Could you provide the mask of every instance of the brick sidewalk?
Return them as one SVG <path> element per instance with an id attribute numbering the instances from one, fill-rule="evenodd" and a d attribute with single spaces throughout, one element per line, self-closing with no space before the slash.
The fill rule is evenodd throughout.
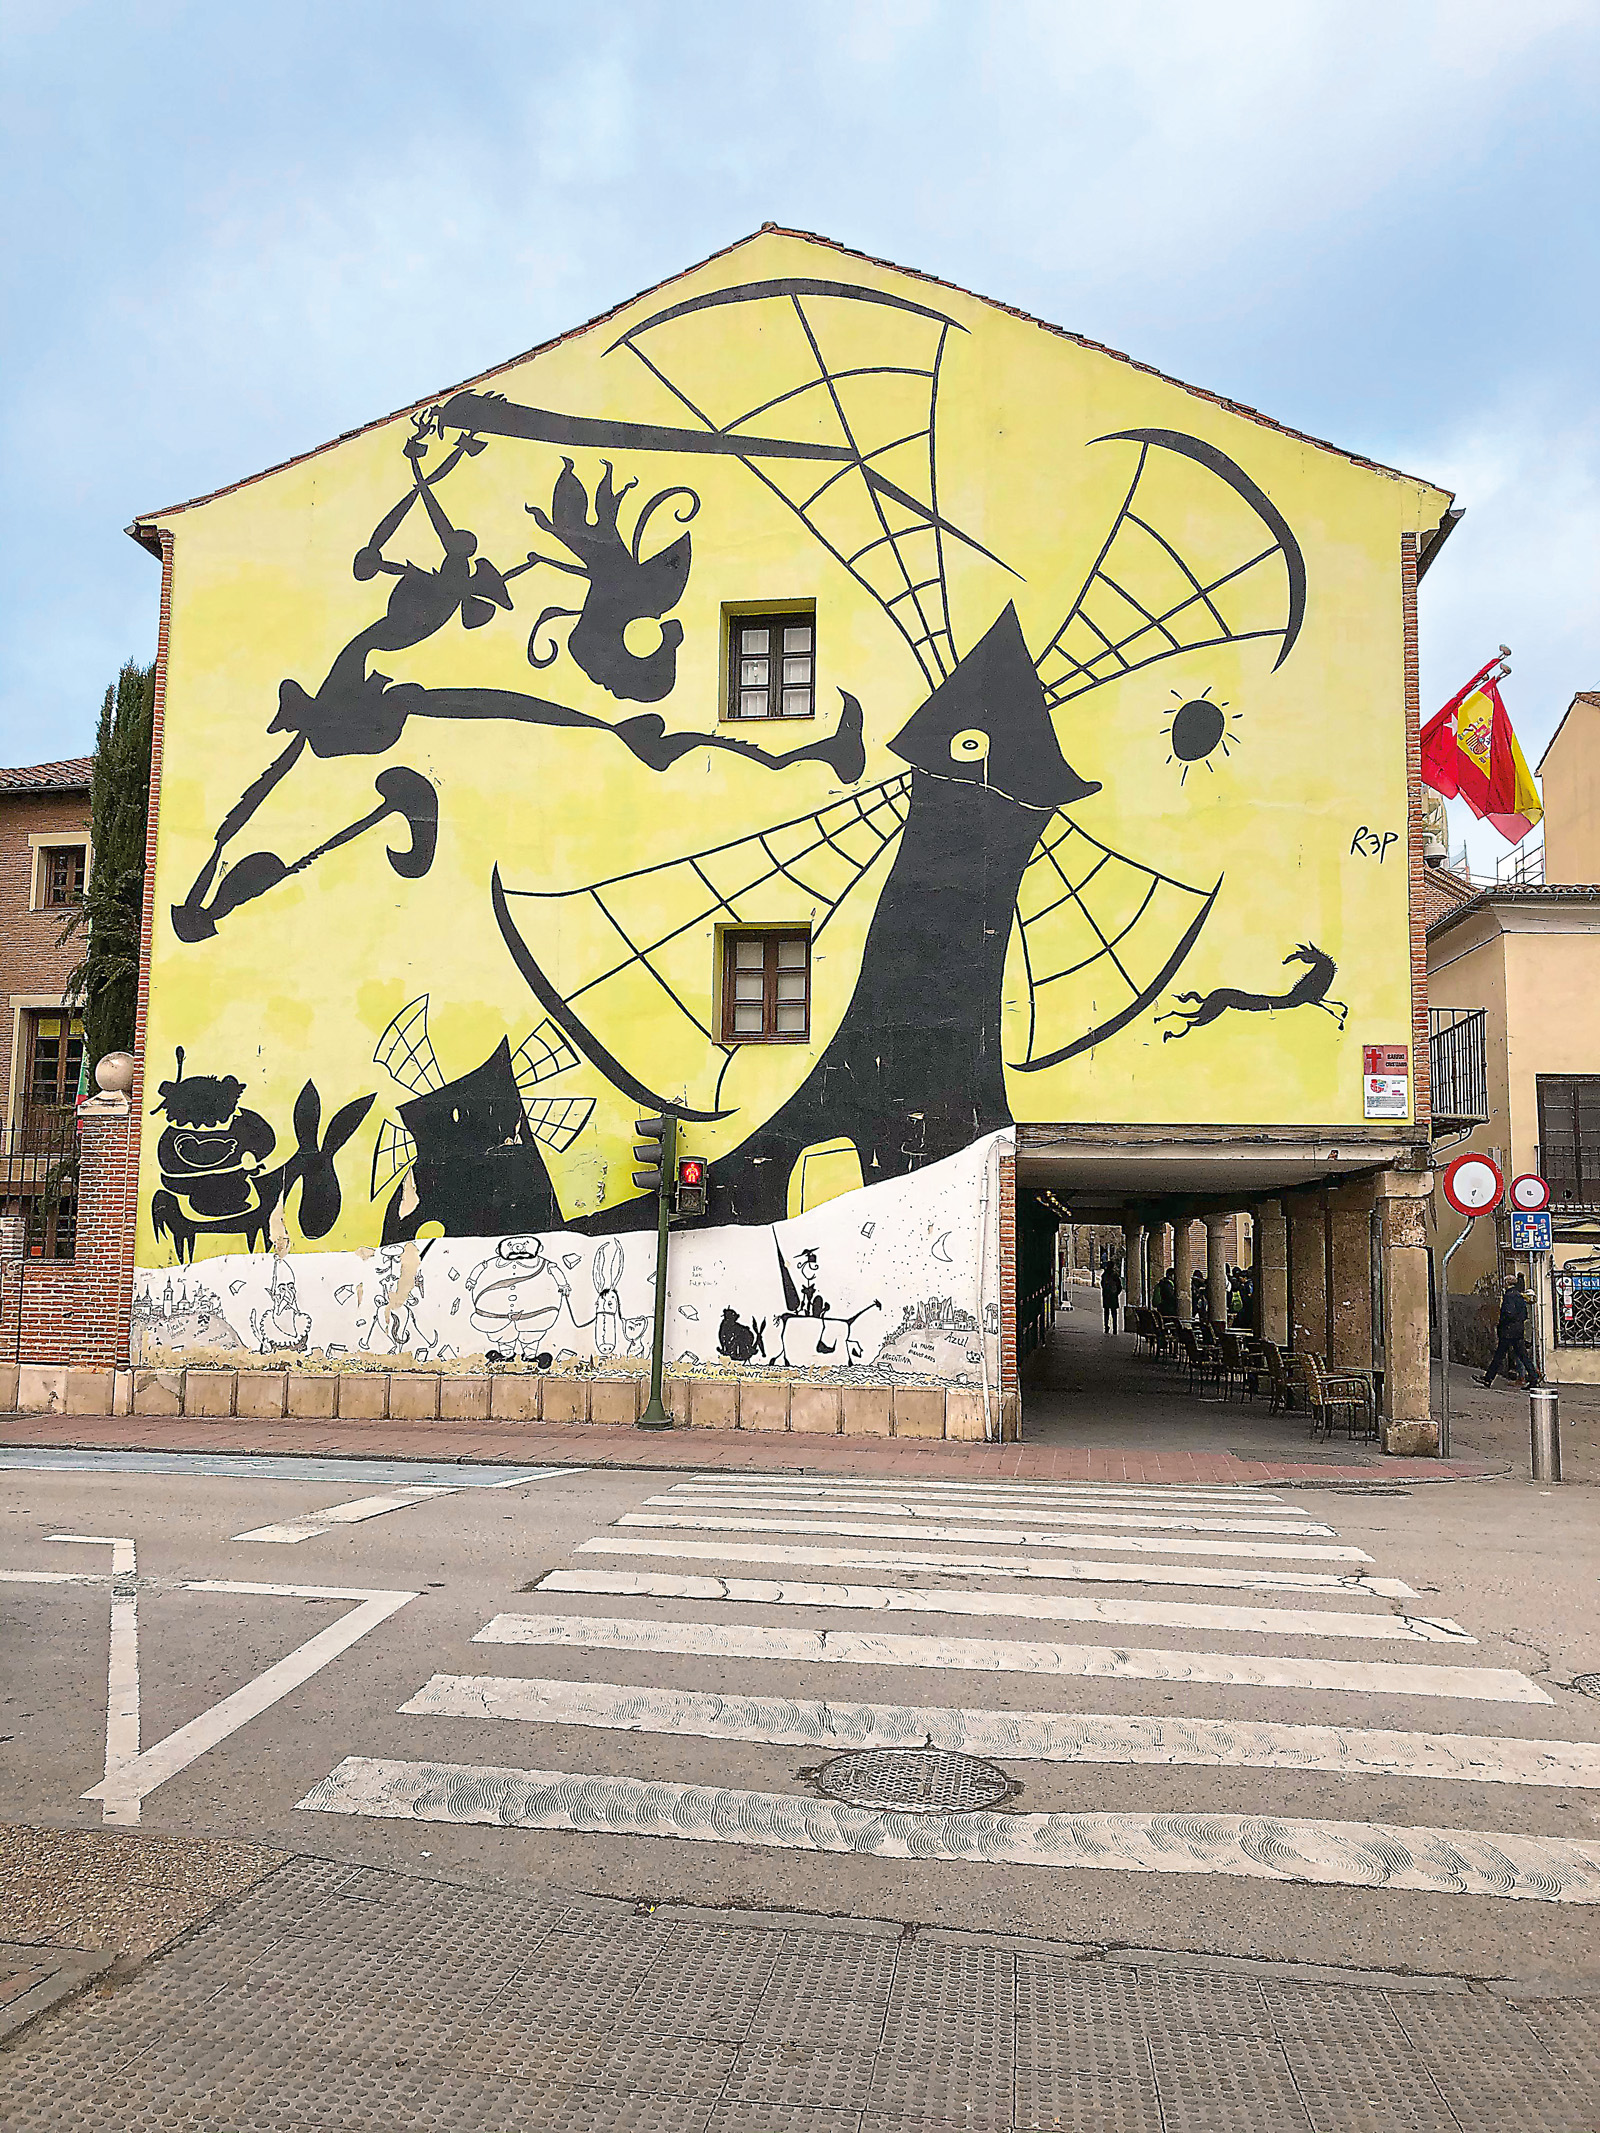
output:
<path id="1" fill-rule="evenodd" d="M 219 1453 L 510 1464 L 527 1462 L 645 1470 L 679 1468 L 899 1478 L 1224 1484 L 1326 1483 L 1379 1485 L 1483 1478 L 1507 1470 L 1491 1461 L 1401 1459 L 1364 1451 L 1294 1460 L 1247 1459 L 1223 1450 L 1186 1452 L 1016 1443 L 992 1445 L 705 1430 L 648 1431 L 600 1426 L 374 1423 L 25 1416 L 0 1422 L 0 1447 Z"/>
<path id="2" fill-rule="evenodd" d="M 8 2124 L 43 2133 L 325 2133 L 359 2127 L 446 2133 L 991 2133 L 1048 2128 L 1164 2133 L 1199 2127 L 1325 2133 L 1408 2127 L 1486 2133 L 1588 2126 L 1600 2067 L 1592 2000 L 1467 1983 L 910 1928 L 879 1920 L 719 1913 L 497 1892 L 303 1857 L 290 1861 L 122 1985 L 42 2017 L 9 2045 L 3 2076 Z"/>

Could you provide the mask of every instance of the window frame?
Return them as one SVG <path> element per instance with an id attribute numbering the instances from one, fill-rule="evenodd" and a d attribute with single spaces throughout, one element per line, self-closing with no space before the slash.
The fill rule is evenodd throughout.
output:
<path id="1" fill-rule="evenodd" d="M 28 839 L 30 855 L 28 890 L 28 907 L 30 911 L 55 913 L 80 907 L 83 894 L 65 903 L 55 904 L 48 902 L 48 856 L 57 852 L 79 852 L 82 856 L 85 892 L 94 859 L 92 839 L 86 831 L 64 827 L 46 831 L 31 832 Z"/>
<path id="2" fill-rule="evenodd" d="M 817 626 L 815 604 L 778 609 L 726 610 L 724 646 L 726 677 L 722 709 L 723 721 L 744 725 L 763 724 L 785 719 L 815 719 L 817 712 Z M 765 655 L 770 666 L 766 686 L 768 709 L 762 713 L 749 713 L 741 709 L 741 631 L 760 628 L 779 632 L 801 626 L 808 628 L 811 640 L 808 655 L 788 654 L 782 644 Z M 784 708 L 783 663 L 787 656 L 805 656 L 809 659 L 808 706 L 803 712 Z"/>
<path id="3" fill-rule="evenodd" d="M 87 1038 L 82 1019 L 67 1006 L 23 1008 L 23 1035 L 20 1081 L 21 1107 L 26 1112 L 63 1111 L 75 1105 Z M 49 1037 L 57 1049 L 54 1098 L 42 1098 L 35 1096 L 37 1049 L 45 1034 L 41 1025 L 47 1019 L 55 1020 L 63 1026 Z M 69 1076 L 66 1066 L 75 1040 L 78 1047 L 78 1074 Z"/>
<path id="4" fill-rule="evenodd" d="M 88 846 L 82 841 L 65 841 L 38 847 L 38 862 L 40 874 L 40 908 L 50 910 L 65 910 L 82 906 L 86 887 L 88 867 Z M 59 896 L 54 895 L 52 878 L 58 859 L 67 863 L 68 879 L 65 893 Z"/>
<path id="5" fill-rule="evenodd" d="M 1600 1205 L 1600 1130 L 1586 1141 L 1583 1129 L 1584 1095 L 1600 1110 L 1600 1075 L 1536 1074 L 1536 1094 L 1541 1172 L 1550 1184 L 1552 1208 Z M 1570 1148 L 1571 1162 L 1558 1177 L 1551 1128 L 1554 1123 L 1564 1148 Z M 1574 1190 L 1568 1198 L 1562 1189 L 1569 1177 Z"/>
<path id="6" fill-rule="evenodd" d="M 725 1045 L 804 1045 L 810 1043 L 812 994 L 811 932 L 806 926 L 761 927 L 742 925 L 720 930 L 720 1042 Z M 761 1032 L 737 1031 L 734 1026 L 737 1005 L 736 964 L 737 944 L 754 939 L 764 944 L 762 1026 Z M 798 1031 L 777 1028 L 778 1007 L 779 943 L 794 940 L 804 942 L 804 1028 Z"/>

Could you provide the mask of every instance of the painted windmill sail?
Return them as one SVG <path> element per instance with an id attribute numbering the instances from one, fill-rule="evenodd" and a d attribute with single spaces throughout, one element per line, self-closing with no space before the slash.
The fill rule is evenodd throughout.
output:
<path id="1" fill-rule="evenodd" d="M 619 341 L 698 419 L 741 455 L 754 475 L 804 521 L 811 533 L 883 607 L 932 686 L 953 670 L 958 655 L 950 620 L 943 552 L 947 539 L 980 546 L 940 516 L 935 427 L 941 371 L 949 336 L 964 330 L 939 311 L 880 291 L 827 281 L 789 279 L 745 285 L 669 307 L 636 325 Z M 769 439 L 824 451 L 825 460 L 785 458 L 765 448 Z"/>

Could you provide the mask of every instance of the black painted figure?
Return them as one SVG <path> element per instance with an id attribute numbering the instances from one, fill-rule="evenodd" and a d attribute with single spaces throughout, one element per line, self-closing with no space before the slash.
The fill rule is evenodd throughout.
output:
<path id="1" fill-rule="evenodd" d="M 272 1216 L 299 1183 L 298 1227 L 308 1240 L 325 1236 L 339 1217 L 342 1195 L 333 1161 L 372 1106 L 371 1094 L 339 1109 L 321 1136 L 321 1099 L 313 1081 L 306 1082 L 294 1106 L 295 1151 L 285 1162 L 266 1170 L 262 1166 L 276 1145 L 276 1132 L 264 1117 L 238 1103 L 246 1085 L 234 1076 L 185 1076 L 183 1048 L 178 1048 L 176 1079 L 161 1083 L 156 1111 L 169 1119 L 156 1150 L 162 1184 L 151 1200 L 156 1236 L 170 1235 L 181 1261 L 191 1259 L 198 1235 L 238 1235 L 250 1251 L 268 1242 Z"/>
<path id="2" fill-rule="evenodd" d="M 679 498 L 688 504 L 674 513 L 679 524 L 687 524 L 699 509 L 699 496 L 683 486 L 661 490 L 640 510 L 630 544 L 618 532 L 621 498 L 637 484 L 632 478 L 616 489 L 610 461 L 604 462 L 591 517 L 588 496 L 568 457 L 554 488 L 550 513 L 526 505 L 536 522 L 579 559 L 575 566 L 547 556 L 528 559 L 585 575 L 590 586 L 581 611 L 549 606 L 539 616 L 529 636 L 528 661 L 539 669 L 554 662 L 556 647 L 543 654 L 538 646 L 539 632 L 555 618 L 578 615 L 566 642 L 569 655 L 591 679 L 617 697 L 653 704 L 670 693 L 676 681 L 676 654 L 683 640 L 682 624 L 672 619 L 660 624 L 657 644 L 642 654 L 629 649 L 624 636 L 630 624 L 658 620 L 678 604 L 688 584 L 692 548 L 687 531 L 647 559 L 641 552 L 649 521 L 662 504 Z"/>
<path id="3" fill-rule="evenodd" d="M 1063 756 L 1014 608 L 1010 606 L 888 744 L 911 768 L 911 802 L 895 860 L 873 915 L 851 1004 L 824 1055 L 785 1105 L 715 1169 L 730 1220 L 778 1220 L 785 1214 L 789 1173 L 797 1151 L 842 1135 L 854 1141 L 867 1183 L 943 1158 L 1011 1121 L 1001 1044 L 1002 982 L 1021 873 L 1053 812 L 1100 789 L 1077 774 Z"/>
<path id="4" fill-rule="evenodd" d="M 1283 958 L 1285 966 L 1297 962 L 1307 965 L 1306 974 L 1281 994 L 1250 993 L 1234 988 L 1220 988 L 1204 995 L 1189 990 L 1173 996 L 1181 1004 L 1156 1017 L 1156 1021 L 1179 1020 L 1183 1027 L 1162 1032 L 1164 1042 L 1184 1037 L 1193 1030 L 1206 1027 L 1226 1011 L 1249 1012 L 1273 1012 L 1311 1004 L 1329 1014 L 1342 1032 L 1349 1010 L 1344 1002 L 1328 998 L 1328 990 L 1338 969 L 1331 956 L 1311 943 L 1301 943 Z"/>
<path id="5" fill-rule="evenodd" d="M 398 1106 L 398 1116 L 416 1144 L 416 1156 L 410 1179 L 395 1192 L 386 1209 L 381 1240 L 386 1244 L 414 1237 L 423 1225 L 438 1223 L 446 1234 L 491 1236 L 552 1230 L 562 1225 L 557 1203 L 518 1088 L 508 1039 L 503 1039 L 494 1052 L 476 1068 L 445 1085 Z"/>

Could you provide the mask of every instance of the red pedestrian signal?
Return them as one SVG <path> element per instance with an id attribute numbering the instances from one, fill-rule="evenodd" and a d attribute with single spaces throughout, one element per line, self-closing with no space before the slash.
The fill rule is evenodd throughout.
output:
<path id="1" fill-rule="evenodd" d="M 701 1216 L 707 1211 L 707 1179 L 708 1165 L 703 1158 L 685 1157 L 678 1161 L 676 1173 L 675 1213 L 681 1217 Z"/>

